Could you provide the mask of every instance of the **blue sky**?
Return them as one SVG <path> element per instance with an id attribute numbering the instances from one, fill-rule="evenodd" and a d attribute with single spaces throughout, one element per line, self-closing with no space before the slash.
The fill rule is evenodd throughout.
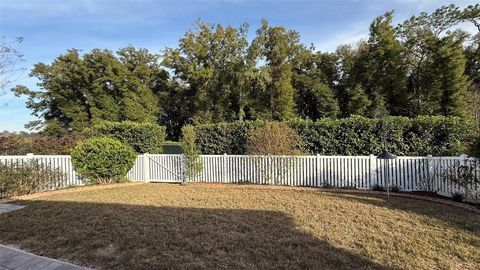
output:
<path id="1" fill-rule="evenodd" d="M 259 26 L 262 18 L 266 18 L 272 25 L 281 25 L 299 31 L 303 43 L 315 45 L 318 50 L 332 51 L 340 44 L 351 43 L 368 36 L 368 27 L 373 18 L 389 10 L 395 10 L 395 24 L 423 11 L 431 11 L 443 5 L 453 3 L 463 7 L 477 2 L 458 0 L 400 0 L 384 1 L 380 0 L 298 1 L 244 1 L 240 0 L 218 1 L 188 1 L 118 0 L 0 0 L 0 35 L 10 39 L 20 36 L 24 38 L 23 43 L 16 48 L 24 54 L 25 61 L 20 64 L 28 70 L 36 63 L 41 62 L 48 63 L 71 47 L 88 51 L 94 48 L 106 48 L 114 51 L 129 44 L 139 47 L 147 48 L 153 52 L 160 52 L 165 46 L 174 47 L 181 36 L 199 19 L 207 22 L 238 26 L 244 22 L 249 22 L 251 37 Z M 22 131 L 26 123 L 35 119 L 25 107 L 25 99 L 8 94 L 0 97 L 0 130 Z M 29 78 L 27 71 L 16 83 L 37 89 L 35 78 Z M 470 25 L 465 25 L 466 30 L 474 29 Z"/>

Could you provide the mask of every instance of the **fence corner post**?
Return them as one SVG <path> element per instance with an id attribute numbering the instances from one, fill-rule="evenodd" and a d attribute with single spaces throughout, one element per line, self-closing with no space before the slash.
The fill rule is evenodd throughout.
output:
<path id="1" fill-rule="evenodd" d="M 150 174 L 149 157 L 148 153 L 144 153 L 142 156 L 143 175 L 143 178 L 144 182 L 150 182 Z"/>
<path id="2" fill-rule="evenodd" d="M 26 156 L 28 159 L 33 159 L 34 158 L 34 154 L 32 153 L 27 153 Z"/>
<path id="3" fill-rule="evenodd" d="M 369 157 L 369 180 L 368 188 L 370 189 L 372 188 L 372 184 L 378 184 L 377 181 L 378 181 L 376 171 L 377 171 L 376 164 L 376 156 L 375 156 L 372 154 L 370 154 Z"/>

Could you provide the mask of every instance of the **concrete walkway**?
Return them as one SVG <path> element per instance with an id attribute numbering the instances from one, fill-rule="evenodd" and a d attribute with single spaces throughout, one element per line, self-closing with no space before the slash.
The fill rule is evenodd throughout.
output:
<path id="1" fill-rule="evenodd" d="M 78 266 L 68 263 L 36 255 L 3 245 L 0 244 L 0 270 L 56 270 L 84 270 L 89 269 L 82 267 Z"/>

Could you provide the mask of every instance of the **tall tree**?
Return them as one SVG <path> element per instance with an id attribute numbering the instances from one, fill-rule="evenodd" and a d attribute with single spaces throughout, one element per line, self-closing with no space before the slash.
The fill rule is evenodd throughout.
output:
<path id="1" fill-rule="evenodd" d="M 118 121 L 129 120 L 145 122 L 157 122 L 159 111 L 157 93 L 166 85 L 167 73 L 160 68 L 156 56 L 150 54 L 145 50 L 138 50 L 128 47 L 119 51 L 117 56 L 107 50 L 101 50 L 95 49 L 81 56 L 78 50 L 73 49 L 58 57 L 51 64 L 37 63 L 30 75 L 39 78 L 39 90 L 31 90 L 24 86 L 18 86 L 12 90 L 17 95 L 28 95 L 27 107 L 33 110 L 33 114 L 44 121 L 35 121 L 28 126 L 32 128 L 45 128 L 45 132 L 55 134 L 63 132 L 79 132 L 91 125 L 103 121 Z"/>
<path id="2" fill-rule="evenodd" d="M 338 102 L 331 88 L 335 86 L 336 67 L 335 66 L 336 59 L 333 54 L 323 53 L 314 53 L 313 48 L 301 50 L 293 61 L 293 71 L 292 84 L 296 93 L 296 105 L 299 115 L 304 118 L 314 120 L 325 117 L 337 117 L 339 112 Z"/>
<path id="3" fill-rule="evenodd" d="M 246 35 L 248 27 L 245 23 L 239 29 L 229 26 L 213 25 L 198 21 L 196 31 L 189 30 L 180 41 L 179 48 L 174 49 L 170 48 L 165 49 L 163 64 L 167 67 L 172 69 L 177 80 L 186 85 L 189 89 L 184 93 L 191 97 L 191 118 L 193 122 L 204 123 L 238 119 L 242 113 L 244 104 L 240 101 L 244 94 L 239 91 L 245 89 L 241 87 L 242 75 L 245 71 L 246 59 L 246 52 L 248 45 Z"/>
<path id="4" fill-rule="evenodd" d="M 406 57 L 408 65 L 408 89 L 412 98 L 409 108 L 411 115 L 433 114 L 456 115 L 465 115 L 465 92 L 468 85 L 466 78 L 461 70 L 465 68 L 465 60 L 461 50 L 465 35 L 460 31 L 447 31 L 460 21 L 460 10 L 454 5 L 439 8 L 431 14 L 422 13 L 417 17 L 413 17 L 398 26 L 398 35 L 405 47 L 407 53 Z"/>
<path id="5" fill-rule="evenodd" d="M 295 103 L 294 99 L 295 93 L 292 84 L 292 60 L 301 47 L 299 40 L 299 34 L 294 31 L 285 29 L 284 27 L 271 27 L 266 20 L 262 20 L 262 26 L 257 30 L 257 34 L 250 47 L 250 54 L 255 55 L 259 62 L 266 64 L 262 67 L 268 74 L 269 80 L 261 99 L 257 100 L 257 111 L 265 118 L 276 120 L 285 120 L 295 115 Z"/>
<path id="6" fill-rule="evenodd" d="M 368 53 L 366 67 L 363 71 L 362 82 L 367 92 L 372 97 L 374 109 L 371 110 L 386 110 L 395 115 L 399 115 L 406 114 L 405 110 L 408 100 L 406 89 L 406 66 L 404 58 L 404 49 L 402 45 L 396 38 L 396 31 L 392 26 L 393 12 L 388 12 L 376 18 L 370 27 L 370 36 L 368 40 Z"/>
<path id="7" fill-rule="evenodd" d="M 337 59 L 337 65 L 338 83 L 335 84 L 335 94 L 338 100 L 341 114 L 343 117 L 347 117 L 351 115 L 358 115 L 369 116 L 372 104 L 372 100 L 367 94 L 360 78 L 365 68 L 363 65 L 366 63 L 368 52 L 368 45 L 364 42 L 358 42 L 355 46 L 347 45 L 342 45 L 338 47 L 335 53 Z"/>

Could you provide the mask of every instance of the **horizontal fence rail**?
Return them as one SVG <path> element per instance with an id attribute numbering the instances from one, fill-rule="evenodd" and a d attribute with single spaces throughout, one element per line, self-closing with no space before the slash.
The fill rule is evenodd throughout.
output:
<path id="1" fill-rule="evenodd" d="M 450 196 L 461 188 L 451 182 L 447 174 L 455 166 L 464 165 L 472 169 L 473 175 L 476 179 L 480 179 L 480 160 L 466 156 L 454 157 L 399 157 L 393 160 L 381 160 L 372 155 L 368 156 L 322 156 L 318 155 L 304 156 L 264 156 L 242 155 L 203 155 L 199 157 L 203 168 L 197 173 L 187 179 L 185 165 L 185 157 L 179 154 L 163 155 L 144 154 L 137 156 L 134 167 L 127 173 L 127 178 L 132 181 L 157 182 L 186 182 L 229 183 L 244 183 L 298 186 L 371 189 L 377 186 L 386 187 L 388 178 L 391 186 L 397 187 L 404 191 L 428 191 Z M 35 155 L 30 154 L 25 156 L 0 156 L 0 165 L 8 167 L 16 168 L 33 164 L 45 170 L 51 170 L 57 174 L 60 180 L 59 184 L 49 188 L 53 189 L 86 184 L 84 180 L 77 174 L 69 156 L 57 156 Z M 472 190 L 479 190 L 480 186 L 471 186 Z"/>

